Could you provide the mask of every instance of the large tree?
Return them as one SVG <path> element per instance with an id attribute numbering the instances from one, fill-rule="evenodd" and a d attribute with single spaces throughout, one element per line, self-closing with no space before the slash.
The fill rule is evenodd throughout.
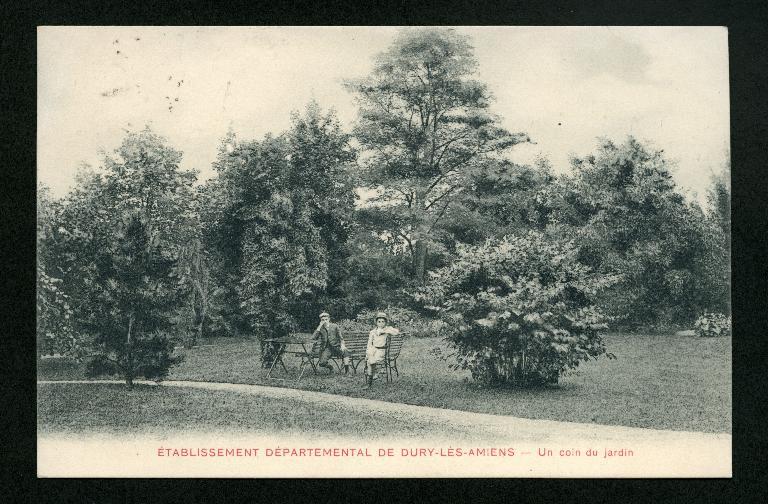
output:
<path id="1" fill-rule="evenodd" d="M 240 307 L 240 301 L 237 287 L 240 279 L 239 269 L 242 258 L 242 240 L 244 226 L 237 209 L 245 203 L 241 195 L 241 188 L 238 180 L 245 165 L 244 150 L 240 146 L 235 132 L 231 128 L 221 140 L 216 159 L 212 166 L 218 176 L 211 178 L 200 187 L 198 194 L 204 250 L 211 254 L 216 260 L 211 262 L 211 276 L 219 290 L 219 325 L 213 330 L 223 336 L 229 336 L 251 331 Z"/>
<path id="2" fill-rule="evenodd" d="M 293 197 L 295 204 L 306 204 L 309 208 L 312 223 L 319 231 L 322 248 L 326 251 L 327 277 L 326 287 L 315 296 L 306 299 L 298 311 L 300 325 L 306 327 L 315 323 L 318 310 L 331 310 L 337 318 L 347 313 L 345 284 L 351 273 L 349 266 L 350 251 L 349 241 L 354 231 L 354 218 L 357 152 L 350 145 L 351 136 L 343 131 L 334 111 L 323 112 L 318 104 L 312 100 L 307 106 L 303 114 L 293 112 L 292 117 L 292 127 L 286 134 L 290 159 L 290 183 L 293 187 Z"/>
<path id="3" fill-rule="evenodd" d="M 696 315 L 710 304 L 703 268 L 707 267 L 710 233 L 705 224 L 704 214 L 697 204 L 688 202 L 677 189 L 663 151 L 649 148 L 630 136 L 622 145 L 604 139 L 595 154 L 572 160 L 573 176 L 562 179 L 561 207 L 555 208 L 550 231 L 572 236 L 579 246 L 581 261 L 602 273 L 621 273 L 624 279 L 607 293 L 603 300 L 611 315 L 631 325 L 671 325 L 691 322 Z"/>
<path id="4" fill-rule="evenodd" d="M 63 288 L 62 273 L 59 269 L 60 261 L 56 254 L 55 229 L 62 209 L 60 203 L 51 196 L 49 188 L 43 184 L 38 184 L 37 193 L 37 283 L 36 298 L 37 320 L 37 348 L 39 357 L 56 353 L 77 356 L 81 349 L 80 342 L 72 328 L 72 311 L 69 297 Z"/>
<path id="5" fill-rule="evenodd" d="M 403 30 L 388 50 L 377 56 L 372 74 L 366 79 L 348 82 L 347 87 L 356 95 L 360 108 L 355 136 L 366 150 L 363 185 L 378 192 L 362 215 L 377 231 L 394 236 L 404 241 L 411 255 L 413 276 L 419 283 L 423 280 L 429 244 L 434 240 L 435 232 L 456 196 L 468 186 L 468 176 L 491 157 L 498 155 L 514 145 L 529 140 L 525 134 L 512 134 L 499 125 L 499 118 L 488 111 L 491 97 L 485 84 L 473 78 L 478 64 L 468 38 L 448 29 Z"/>
<path id="6" fill-rule="evenodd" d="M 342 132 L 334 112 L 322 113 L 317 105 L 312 102 L 303 115 L 294 114 L 291 130 L 277 137 L 267 136 L 259 141 L 238 141 L 232 133 L 225 138 L 215 166 L 220 175 L 208 184 L 212 202 L 217 208 L 206 211 L 210 232 L 210 242 L 221 258 L 218 274 L 221 278 L 230 279 L 232 287 L 228 295 L 236 299 L 237 313 L 242 319 L 241 329 L 263 337 L 279 335 L 315 321 L 319 304 L 331 298 L 341 298 L 340 288 L 345 271 L 345 245 L 351 228 L 354 205 L 353 180 L 348 169 L 355 156 L 346 134 Z"/>
<path id="7" fill-rule="evenodd" d="M 135 377 L 162 378 L 175 361 L 168 336 L 179 329 L 175 316 L 184 300 L 179 287 L 179 256 L 194 237 L 196 216 L 193 207 L 195 173 L 178 169 L 182 154 L 166 145 L 164 139 L 147 129 L 128 135 L 113 156 L 106 156 L 102 172 L 85 172 L 79 177 L 75 188 L 67 197 L 55 230 L 57 250 L 64 287 L 71 301 L 75 328 L 91 348 L 90 374 L 121 374 L 130 388 Z"/>
<path id="8" fill-rule="evenodd" d="M 711 185 L 707 193 L 707 240 L 709 253 L 705 262 L 705 278 L 709 279 L 707 290 L 710 299 L 708 310 L 730 314 L 731 257 L 731 214 L 730 167 L 727 163 L 722 172 L 713 176 Z"/>
<path id="9" fill-rule="evenodd" d="M 454 250 L 457 243 L 476 244 L 490 238 L 533 230 L 543 231 L 549 223 L 552 210 L 552 190 L 556 182 L 556 178 L 546 160 L 540 160 L 533 166 L 515 164 L 507 160 L 492 162 L 475 171 L 470 178 L 470 189 L 457 196 L 455 203 L 446 212 L 447 219 L 441 227 L 446 247 Z"/>

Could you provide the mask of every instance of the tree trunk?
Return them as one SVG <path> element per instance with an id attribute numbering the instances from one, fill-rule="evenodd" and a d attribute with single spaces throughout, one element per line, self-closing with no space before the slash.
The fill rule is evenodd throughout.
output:
<path id="1" fill-rule="evenodd" d="M 203 279 L 200 285 L 200 299 L 201 303 L 200 310 L 200 323 L 198 329 L 198 343 L 202 345 L 202 340 L 203 336 L 205 320 L 207 315 L 208 299 L 208 288 L 207 273 L 203 270 Z"/>
<path id="2" fill-rule="evenodd" d="M 193 321 L 200 320 L 196 329 L 197 333 L 189 345 L 190 349 L 201 342 L 203 336 L 204 326 L 208 303 L 208 272 L 205 265 L 201 250 L 201 242 L 195 242 L 192 260 L 192 268 L 191 279 L 193 288 L 192 295 L 192 313 Z M 199 297 L 199 308 L 197 300 Z"/>
<path id="3" fill-rule="evenodd" d="M 426 258 L 427 252 L 427 243 L 423 240 L 418 240 L 414 246 L 414 251 L 412 260 L 413 278 L 420 284 L 424 284 Z"/>
<path id="4" fill-rule="evenodd" d="M 127 334 L 126 351 L 126 366 L 125 375 L 126 383 L 128 390 L 133 390 L 133 374 L 132 337 L 133 315 L 129 315 L 129 321 Z"/>
<path id="5" fill-rule="evenodd" d="M 199 318 L 198 311 L 196 307 L 196 297 L 194 289 L 193 291 L 190 303 L 190 322 L 188 326 L 185 324 L 184 330 L 183 345 L 185 348 L 190 349 L 194 347 L 196 343 L 197 337 L 196 333 L 200 331 L 195 327 Z"/>

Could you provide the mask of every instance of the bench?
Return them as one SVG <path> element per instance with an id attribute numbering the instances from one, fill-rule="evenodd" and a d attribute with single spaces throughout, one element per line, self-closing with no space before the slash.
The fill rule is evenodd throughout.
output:
<path id="1" fill-rule="evenodd" d="M 366 360 L 366 353 L 368 338 L 368 332 L 357 331 L 355 332 L 350 332 L 343 335 L 344 342 L 350 359 L 351 365 L 355 373 L 357 372 L 357 367 Z"/>
<path id="2" fill-rule="evenodd" d="M 342 334 L 353 371 L 356 375 L 358 366 L 366 361 L 366 353 L 369 333 L 365 331 L 355 331 Z M 404 342 L 404 333 L 401 332 L 397 334 L 388 336 L 388 343 L 384 363 L 384 368 L 388 382 L 393 379 L 392 372 L 399 377 L 399 370 L 397 366 L 397 361 Z M 331 357 L 331 359 L 336 365 L 339 370 L 341 370 L 341 357 Z M 308 340 L 312 338 L 312 333 L 298 333 L 294 336 L 304 338 Z M 319 353 L 316 348 L 312 348 L 312 355 L 313 359 L 319 357 Z"/>
<path id="3" fill-rule="evenodd" d="M 344 339 L 353 370 L 357 373 L 357 367 L 366 360 L 366 352 L 369 336 L 368 332 L 357 331 L 345 334 Z M 397 366 L 397 361 L 404 342 L 404 334 L 401 332 L 395 335 L 388 335 L 387 348 L 384 361 L 384 369 L 388 383 L 393 379 L 392 372 L 394 371 L 396 376 L 399 376 L 399 370 Z"/>

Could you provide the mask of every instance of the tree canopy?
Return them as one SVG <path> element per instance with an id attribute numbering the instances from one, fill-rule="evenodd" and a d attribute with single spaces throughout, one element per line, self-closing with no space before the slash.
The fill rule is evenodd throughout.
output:
<path id="1" fill-rule="evenodd" d="M 182 154 L 166 145 L 166 141 L 148 129 L 128 135 L 113 155 L 105 158 L 101 173 L 89 170 L 82 173 L 75 188 L 65 200 L 51 239 L 55 252 L 57 270 L 68 287 L 67 292 L 71 302 L 74 328 L 92 347 L 89 369 L 93 375 L 122 373 L 130 387 L 135 376 L 156 378 L 164 376 L 175 359 L 171 356 L 172 344 L 167 337 L 174 331 L 174 314 L 181 302 L 175 266 L 181 250 L 191 238 L 196 218 L 193 207 L 195 173 L 178 169 Z"/>
<path id="2" fill-rule="evenodd" d="M 600 334 L 607 322 L 634 329 L 688 327 L 698 318 L 699 326 L 718 327 L 730 313 L 730 190 L 728 168 L 713 178 L 705 209 L 682 196 L 664 151 L 630 137 L 621 141 L 602 139 L 592 154 L 570 160 L 570 171 L 560 173 L 544 158 L 530 165 L 512 162 L 506 154 L 517 144 L 531 141 L 526 134 L 509 132 L 491 111 L 492 95 L 485 84 L 476 79 L 477 63 L 469 39 L 447 28 L 404 29 L 388 49 L 377 56 L 371 75 L 345 84 L 359 103 L 359 115 L 352 131 L 345 131 L 334 111 L 324 111 L 315 101 L 291 115 L 290 128 L 255 139 L 242 138 L 231 129 L 222 138 L 212 167 L 216 175 L 199 184 L 196 171 L 180 169 L 182 154 L 150 129 L 130 133 L 98 169 L 81 169 L 73 189 L 62 199 L 53 198 L 44 186 L 38 187 L 38 353 L 87 356 L 91 374 L 121 374 L 129 385 L 137 376 L 161 379 L 178 359 L 175 345 L 193 346 L 205 336 L 273 337 L 314 327 L 320 310 L 349 323 L 384 308 L 406 316 L 413 328 L 445 328 L 458 353 L 458 364 L 486 383 L 539 384 L 552 381 L 565 370 L 606 353 Z"/>
<path id="3" fill-rule="evenodd" d="M 671 172 L 662 150 L 651 149 L 630 136 L 623 145 L 604 140 L 595 154 L 572 160 L 572 176 L 562 179 L 562 198 L 554 199 L 556 222 L 550 231 L 574 237 L 580 249 L 580 259 L 584 264 L 606 273 L 621 273 L 623 280 L 607 294 L 605 302 L 610 314 L 631 325 L 663 325 L 674 321 L 691 320 L 712 301 L 709 295 L 712 278 L 706 271 L 713 258 L 708 253 L 707 236 L 711 234 L 707 227 L 705 216 L 697 204 L 689 202 L 678 192 Z"/>
<path id="4" fill-rule="evenodd" d="M 241 329 L 264 336 L 283 334 L 304 322 L 309 312 L 316 312 L 319 301 L 339 295 L 338 289 L 345 270 L 347 237 L 351 231 L 354 201 L 353 180 L 349 175 L 349 167 L 357 155 L 350 146 L 348 135 L 342 132 L 334 113 L 324 113 L 312 102 L 303 115 L 294 114 L 291 130 L 277 137 L 267 136 L 259 141 L 234 142 L 234 138 L 229 136 L 216 164 L 220 176 L 211 183 L 211 190 L 220 207 L 212 214 L 213 245 L 222 258 L 220 278 L 232 278 L 231 296 L 237 300 L 244 325 Z"/>
<path id="5" fill-rule="evenodd" d="M 491 157 L 530 139 L 523 133 L 512 134 L 500 126 L 498 117 L 489 112 L 491 95 L 485 84 L 473 78 L 477 63 L 468 39 L 452 30 L 428 29 L 402 32 L 389 49 L 378 56 L 372 74 L 366 79 L 348 82 L 347 86 L 355 95 L 360 105 L 359 120 L 353 133 L 366 151 L 363 184 L 380 192 L 373 200 L 377 205 L 366 210 L 369 219 L 405 242 L 412 256 L 412 275 L 418 282 L 423 278 L 428 247 L 434 240 L 435 232 L 455 197 L 468 188 L 470 175 Z"/>

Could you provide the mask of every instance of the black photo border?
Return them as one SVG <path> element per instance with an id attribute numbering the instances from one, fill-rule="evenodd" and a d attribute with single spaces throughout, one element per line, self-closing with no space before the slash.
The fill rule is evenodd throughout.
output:
<path id="1" fill-rule="evenodd" d="M 2 102 L 2 209 L 5 288 L 2 303 L 6 330 L 0 339 L 5 347 L 2 422 L 7 436 L 1 494 L 14 496 L 14 501 L 59 502 L 206 502 L 298 500 L 369 501 L 512 501 L 516 500 L 601 502 L 626 501 L 701 501 L 746 502 L 759 501 L 764 448 L 765 388 L 765 294 L 766 178 L 763 167 L 768 165 L 766 93 L 768 62 L 765 37 L 768 15 L 765 1 L 712 1 L 684 2 L 623 0 L 566 2 L 520 1 L 494 2 L 472 1 L 436 2 L 303 2 L 126 2 L 107 0 L 34 1 L 6 1 L 0 7 L 6 25 L 0 47 L 2 53 L 0 98 Z M 375 479 L 345 480 L 47 479 L 36 479 L 35 293 L 36 83 L 36 27 L 46 25 L 576 25 L 725 26 L 729 29 L 733 224 L 733 478 L 708 480 L 640 479 L 564 480 L 505 480 L 501 479 L 407 480 Z"/>

